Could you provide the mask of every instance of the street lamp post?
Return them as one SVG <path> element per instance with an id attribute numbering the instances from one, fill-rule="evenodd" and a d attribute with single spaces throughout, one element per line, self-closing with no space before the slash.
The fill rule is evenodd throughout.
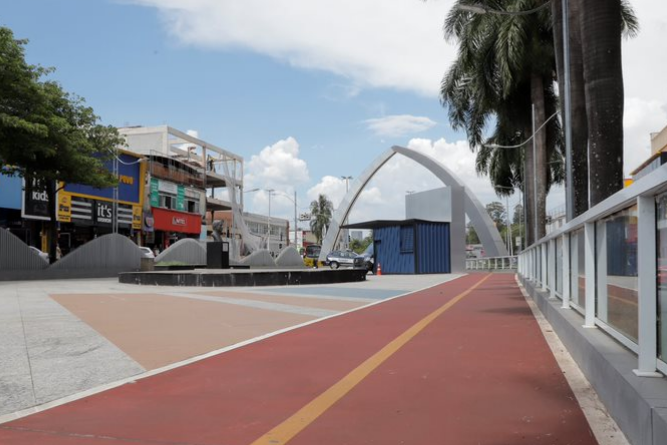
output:
<path id="1" fill-rule="evenodd" d="M 294 245 L 296 249 L 297 241 L 297 193 L 295 188 L 294 193 L 294 197 L 293 199 L 288 195 L 284 192 L 278 191 L 274 191 L 274 193 L 279 194 L 284 197 L 288 199 L 294 203 Z M 289 239 L 289 235 L 288 233 L 288 237 Z"/>
<path id="2" fill-rule="evenodd" d="M 347 227 L 344 231 L 344 240 L 343 245 L 345 246 L 345 250 L 349 248 L 349 235 Z M 350 176 L 340 176 L 342 177 L 340 178 L 345 180 L 346 188 L 346 195 L 347 195 L 349 188 L 349 181 L 354 177 Z M 344 222 L 345 225 L 347 225 L 348 221 L 347 217 Z"/>
<path id="3" fill-rule="evenodd" d="M 272 193 L 276 190 L 272 189 L 265 189 L 268 193 L 268 209 L 267 230 L 267 249 L 270 253 L 270 246 L 271 226 L 271 199 Z"/>

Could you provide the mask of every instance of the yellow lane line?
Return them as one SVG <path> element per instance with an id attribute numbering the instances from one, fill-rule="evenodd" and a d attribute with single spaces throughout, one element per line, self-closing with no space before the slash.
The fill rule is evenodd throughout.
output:
<path id="1" fill-rule="evenodd" d="M 285 444 L 309 425 L 357 385 L 373 371 L 442 314 L 478 287 L 492 275 L 489 274 L 467 290 L 459 294 L 405 331 L 328 389 L 299 410 L 290 417 L 258 439 L 250 445 L 280 445 Z"/>

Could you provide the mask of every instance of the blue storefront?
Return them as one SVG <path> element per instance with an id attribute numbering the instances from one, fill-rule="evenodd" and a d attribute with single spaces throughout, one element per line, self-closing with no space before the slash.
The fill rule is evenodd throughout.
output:
<path id="1" fill-rule="evenodd" d="M 446 222 L 434 222 L 413 219 L 401 221 L 373 221 L 345 226 L 354 229 L 372 229 L 375 257 L 375 268 L 380 264 L 383 274 L 416 274 L 451 273 L 451 267 L 450 225 Z"/>

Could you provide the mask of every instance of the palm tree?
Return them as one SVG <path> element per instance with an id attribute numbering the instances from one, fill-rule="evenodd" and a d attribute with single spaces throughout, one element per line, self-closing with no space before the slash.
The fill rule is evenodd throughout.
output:
<path id="1" fill-rule="evenodd" d="M 512 194 L 515 186 L 521 187 L 527 200 L 527 216 L 532 222 L 536 210 L 538 221 L 537 234 L 533 229 L 535 224 L 529 224 L 528 239 L 529 243 L 543 236 L 546 213 L 546 193 L 551 183 L 562 179 L 562 169 L 557 165 L 561 157 L 558 121 L 553 120 L 536 135 L 535 163 L 538 169 L 533 172 L 533 152 L 532 145 L 513 151 L 489 148 L 489 144 L 511 145 L 532 136 L 532 115 L 531 104 L 535 104 L 536 120 L 538 128 L 546 119 L 546 113 L 556 109 L 557 100 L 553 85 L 554 59 L 550 16 L 545 10 L 530 16 L 502 17 L 491 14 L 477 15 L 462 10 L 457 7 L 468 2 L 458 0 L 445 21 L 445 36 L 459 42 L 458 58 L 444 78 L 441 89 L 441 102 L 447 106 L 452 127 L 465 129 L 472 149 L 478 151 L 477 172 L 488 174 L 499 195 Z M 525 10 L 532 2 L 527 0 L 514 0 L 506 10 Z M 495 133 L 485 140 L 483 136 L 487 122 L 495 120 Z M 483 4 L 493 9 L 499 8 L 496 1 L 488 0 Z M 538 188 L 535 193 L 533 182 L 534 177 Z"/>
<path id="2" fill-rule="evenodd" d="M 321 244 L 323 237 L 332 217 L 333 209 L 333 204 L 327 199 L 326 195 L 320 194 L 317 200 L 312 201 L 310 205 L 311 216 L 310 225 L 311 230 L 316 237 L 317 241 L 317 244 Z"/>
<path id="3" fill-rule="evenodd" d="M 597 160 L 591 166 L 591 204 L 595 204 L 616 191 L 621 185 L 618 181 L 618 176 L 622 177 L 622 120 L 623 104 L 620 42 L 620 36 L 633 37 L 638 31 L 638 21 L 632 9 L 626 0 L 618 0 L 605 4 L 605 8 L 579 0 L 569 1 L 569 37 L 571 109 L 572 161 L 574 200 L 574 217 L 589 209 L 589 167 L 588 162 L 590 141 L 592 151 L 597 151 L 591 158 Z M 559 91 L 564 91 L 564 81 L 562 19 L 562 2 L 552 0 L 552 16 L 559 87 Z M 615 102 L 607 110 L 597 111 L 600 93 L 599 83 L 594 79 L 596 75 L 602 75 L 606 86 L 611 81 L 611 91 L 617 91 L 614 96 L 602 93 L 602 100 Z M 613 46 L 612 51 L 606 52 L 604 57 L 589 57 L 597 51 L 598 43 L 594 43 L 599 37 Z M 612 132 L 601 134 L 598 126 L 606 128 L 610 125 L 614 127 Z M 588 40 L 588 56 L 584 59 L 583 38 Z M 613 23 L 608 28 L 602 21 L 601 14 Z M 597 152 L 603 146 L 611 147 L 608 154 Z M 592 67 L 596 65 L 610 63 L 610 68 Z M 612 141 L 599 141 L 599 137 L 606 138 L 612 136 Z M 583 72 L 585 64 L 589 67 L 586 79 Z M 612 181 L 599 180 L 611 174 Z M 596 121 L 589 132 L 590 120 Z M 585 16 L 588 21 L 585 25 L 582 20 Z M 600 155 L 606 163 L 599 162 Z M 584 14 L 583 8 L 590 10 Z"/>

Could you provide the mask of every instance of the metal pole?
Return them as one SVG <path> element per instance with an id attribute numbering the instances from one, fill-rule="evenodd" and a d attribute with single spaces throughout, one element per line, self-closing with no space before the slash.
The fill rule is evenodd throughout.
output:
<path id="1" fill-rule="evenodd" d="M 294 247 L 296 250 L 297 246 L 297 193 L 295 188 L 294 193 Z"/>
<path id="2" fill-rule="evenodd" d="M 511 222 L 509 214 L 510 214 L 509 200 L 509 196 L 506 196 L 506 211 L 507 221 L 506 238 L 508 242 L 508 252 L 511 257 L 512 254 L 512 237 Z"/>
<path id="3" fill-rule="evenodd" d="M 532 107 L 532 116 L 533 148 L 533 195 L 534 231 L 533 237 L 534 235 L 533 244 L 538 240 L 538 234 L 537 195 L 537 164 L 536 160 L 537 144 L 535 135 L 536 121 L 535 105 L 533 102 Z"/>
<path id="4" fill-rule="evenodd" d="M 564 121 L 565 127 L 566 163 L 566 222 L 574 218 L 574 196 L 573 183 L 572 160 L 572 142 L 571 119 L 571 93 L 569 35 L 569 0 L 562 0 L 563 27 L 563 44 L 564 76 L 564 106 L 565 112 Z"/>
<path id="5" fill-rule="evenodd" d="M 112 233 L 118 233 L 118 207 L 119 189 L 118 191 L 119 183 L 119 171 L 118 154 L 117 149 L 114 154 L 113 164 L 113 171 L 114 177 L 116 181 L 113 191 L 112 214 Z"/>
<path id="6" fill-rule="evenodd" d="M 271 222 L 270 224 L 271 214 L 271 198 L 272 192 L 275 190 L 271 189 L 267 189 L 268 195 L 268 209 L 267 230 L 267 249 L 270 253 L 270 228 Z"/>

